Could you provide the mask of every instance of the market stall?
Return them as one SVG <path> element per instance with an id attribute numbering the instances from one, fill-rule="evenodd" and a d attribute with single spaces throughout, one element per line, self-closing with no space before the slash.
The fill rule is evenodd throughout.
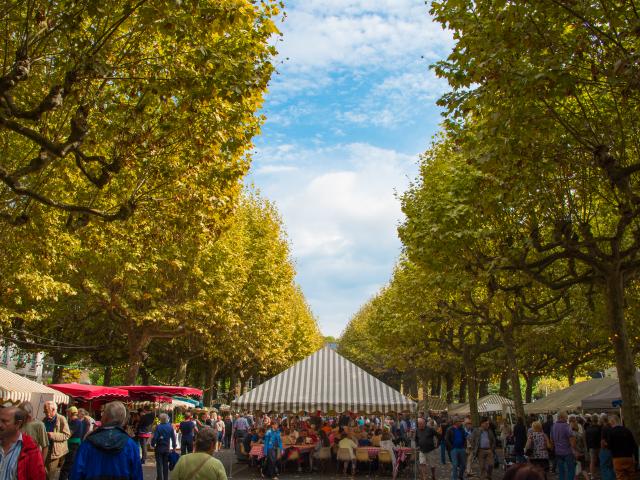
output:
<path id="1" fill-rule="evenodd" d="M 551 393 L 545 397 L 524 406 L 525 412 L 529 414 L 536 414 L 555 413 L 561 410 L 564 410 L 569 412 L 576 411 L 582 408 L 582 400 L 599 393 L 618 383 L 617 379 L 609 378 L 598 378 L 582 382 L 577 383 L 564 389 Z"/>
<path id="2" fill-rule="evenodd" d="M 616 379 L 616 382 L 597 393 L 589 395 L 581 401 L 581 407 L 583 411 L 596 411 L 615 410 L 619 409 L 622 403 L 622 399 L 619 382 Z M 640 383 L 640 372 L 636 372 L 636 381 Z"/>
<path id="3" fill-rule="evenodd" d="M 46 401 L 52 400 L 58 403 L 69 403 L 69 398 L 67 395 L 42 384 L 38 383 L 0 367 L 0 400 L 2 403 L 9 402 L 13 404 L 17 404 L 24 401 L 29 401 L 40 419 L 43 414 L 43 406 Z"/>
<path id="4" fill-rule="evenodd" d="M 232 405 L 236 410 L 268 412 L 314 412 L 335 413 L 350 412 L 366 414 L 411 413 L 416 412 L 416 403 L 408 399 L 399 392 L 379 380 L 343 357 L 329 347 L 324 347 L 318 351 L 233 401 Z"/>
<path id="5" fill-rule="evenodd" d="M 484 415 L 496 414 L 505 415 L 513 409 L 514 405 L 513 400 L 507 398 L 496 394 L 491 394 L 479 398 L 477 402 L 479 414 Z M 469 403 L 461 403 L 463 404 L 450 405 L 448 411 L 449 415 L 470 415 L 470 407 Z"/>

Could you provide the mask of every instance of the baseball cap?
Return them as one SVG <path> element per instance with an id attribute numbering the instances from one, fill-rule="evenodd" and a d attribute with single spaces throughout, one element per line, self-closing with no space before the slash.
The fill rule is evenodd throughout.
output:
<path id="1" fill-rule="evenodd" d="M 68 414 L 69 413 L 78 413 L 78 408 L 76 406 L 72 406 L 67 409 Z"/>

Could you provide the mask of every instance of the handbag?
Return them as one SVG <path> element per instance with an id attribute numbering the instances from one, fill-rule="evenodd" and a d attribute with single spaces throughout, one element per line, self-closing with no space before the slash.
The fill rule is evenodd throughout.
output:
<path id="1" fill-rule="evenodd" d="M 172 451 L 168 453 L 169 470 L 173 470 L 175 466 L 180 458 L 180 453 L 179 455 L 176 451 Z"/>

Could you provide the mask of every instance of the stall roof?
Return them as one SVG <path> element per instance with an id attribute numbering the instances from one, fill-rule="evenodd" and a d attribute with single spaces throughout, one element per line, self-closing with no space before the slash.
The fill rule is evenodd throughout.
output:
<path id="1" fill-rule="evenodd" d="M 236 409 L 253 411 L 278 412 L 348 412 L 376 413 L 399 412 L 415 412 L 416 403 L 408 399 L 399 392 L 379 380 L 343 357 L 327 346 L 321 349 L 257 387 L 234 400 L 232 404 Z"/>
<path id="2" fill-rule="evenodd" d="M 583 410 L 602 410 L 615 408 L 614 403 L 621 402 L 621 395 L 619 382 L 616 379 L 616 382 L 608 387 L 605 388 L 599 392 L 586 397 L 581 402 L 581 406 Z M 640 383 L 640 372 L 636 372 L 636 381 Z"/>
<path id="3" fill-rule="evenodd" d="M 83 400 L 121 400 L 129 398 L 129 392 L 119 388 L 104 386 L 91 385 L 75 383 L 70 383 L 66 384 L 53 384 L 49 386 L 74 398 L 77 398 Z"/>
<path id="4" fill-rule="evenodd" d="M 496 394 L 489 394 L 478 399 L 478 413 L 502 412 L 503 407 L 514 407 L 514 401 Z M 451 415 L 466 415 L 470 414 L 470 408 L 469 403 L 463 403 L 461 404 L 452 404 L 449 408 L 448 413 Z"/>
<path id="5" fill-rule="evenodd" d="M 133 386 L 120 386 L 117 388 L 127 390 L 133 398 L 142 398 L 150 396 L 167 396 L 171 397 L 176 396 L 197 398 L 201 398 L 203 395 L 203 391 L 197 388 L 181 386 L 162 386 L 140 385 Z"/>
<path id="6" fill-rule="evenodd" d="M 448 405 L 445 399 L 435 396 L 427 396 L 425 399 L 418 402 L 418 408 L 427 411 L 445 411 L 448 409 Z"/>
<path id="7" fill-rule="evenodd" d="M 42 395 L 51 395 L 50 399 L 58 403 L 69 403 L 69 397 L 49 387 L 31 380 L 0 367 L 0 396 L 2 400 L 8 400 L 13 402 L 32 401 L 33 394 Z"/>
<path id="8" fill-rule="evenodd" d="M 599 393 L 617 383 L 617 380 L 612 378 L 599 378 L 577 383 L 564 389 L 554 392 L 541 399 L 535 401 L 529 404 L 525 405 L 525 412 L 535 414 L 554 413 L 560 410 L 574 411 L 581 408 L 582 400 L 592 395 Z"/>

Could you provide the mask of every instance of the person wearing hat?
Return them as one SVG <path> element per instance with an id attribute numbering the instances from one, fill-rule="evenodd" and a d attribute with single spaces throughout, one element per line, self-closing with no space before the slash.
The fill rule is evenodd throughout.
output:
<path id="1" fill-rule="evenodd" d="M 71 434 L 67 441 L 68 447 L 68 452 L 64 459 L 64 461 L 60 473 L 59 480 L 68 480 L 71 473 L 78 449 L 85 435 L 85 423 L 79 418 L 77 406 L 72 406 L 67 409 L 67 418 L 69 427 Z"/>

